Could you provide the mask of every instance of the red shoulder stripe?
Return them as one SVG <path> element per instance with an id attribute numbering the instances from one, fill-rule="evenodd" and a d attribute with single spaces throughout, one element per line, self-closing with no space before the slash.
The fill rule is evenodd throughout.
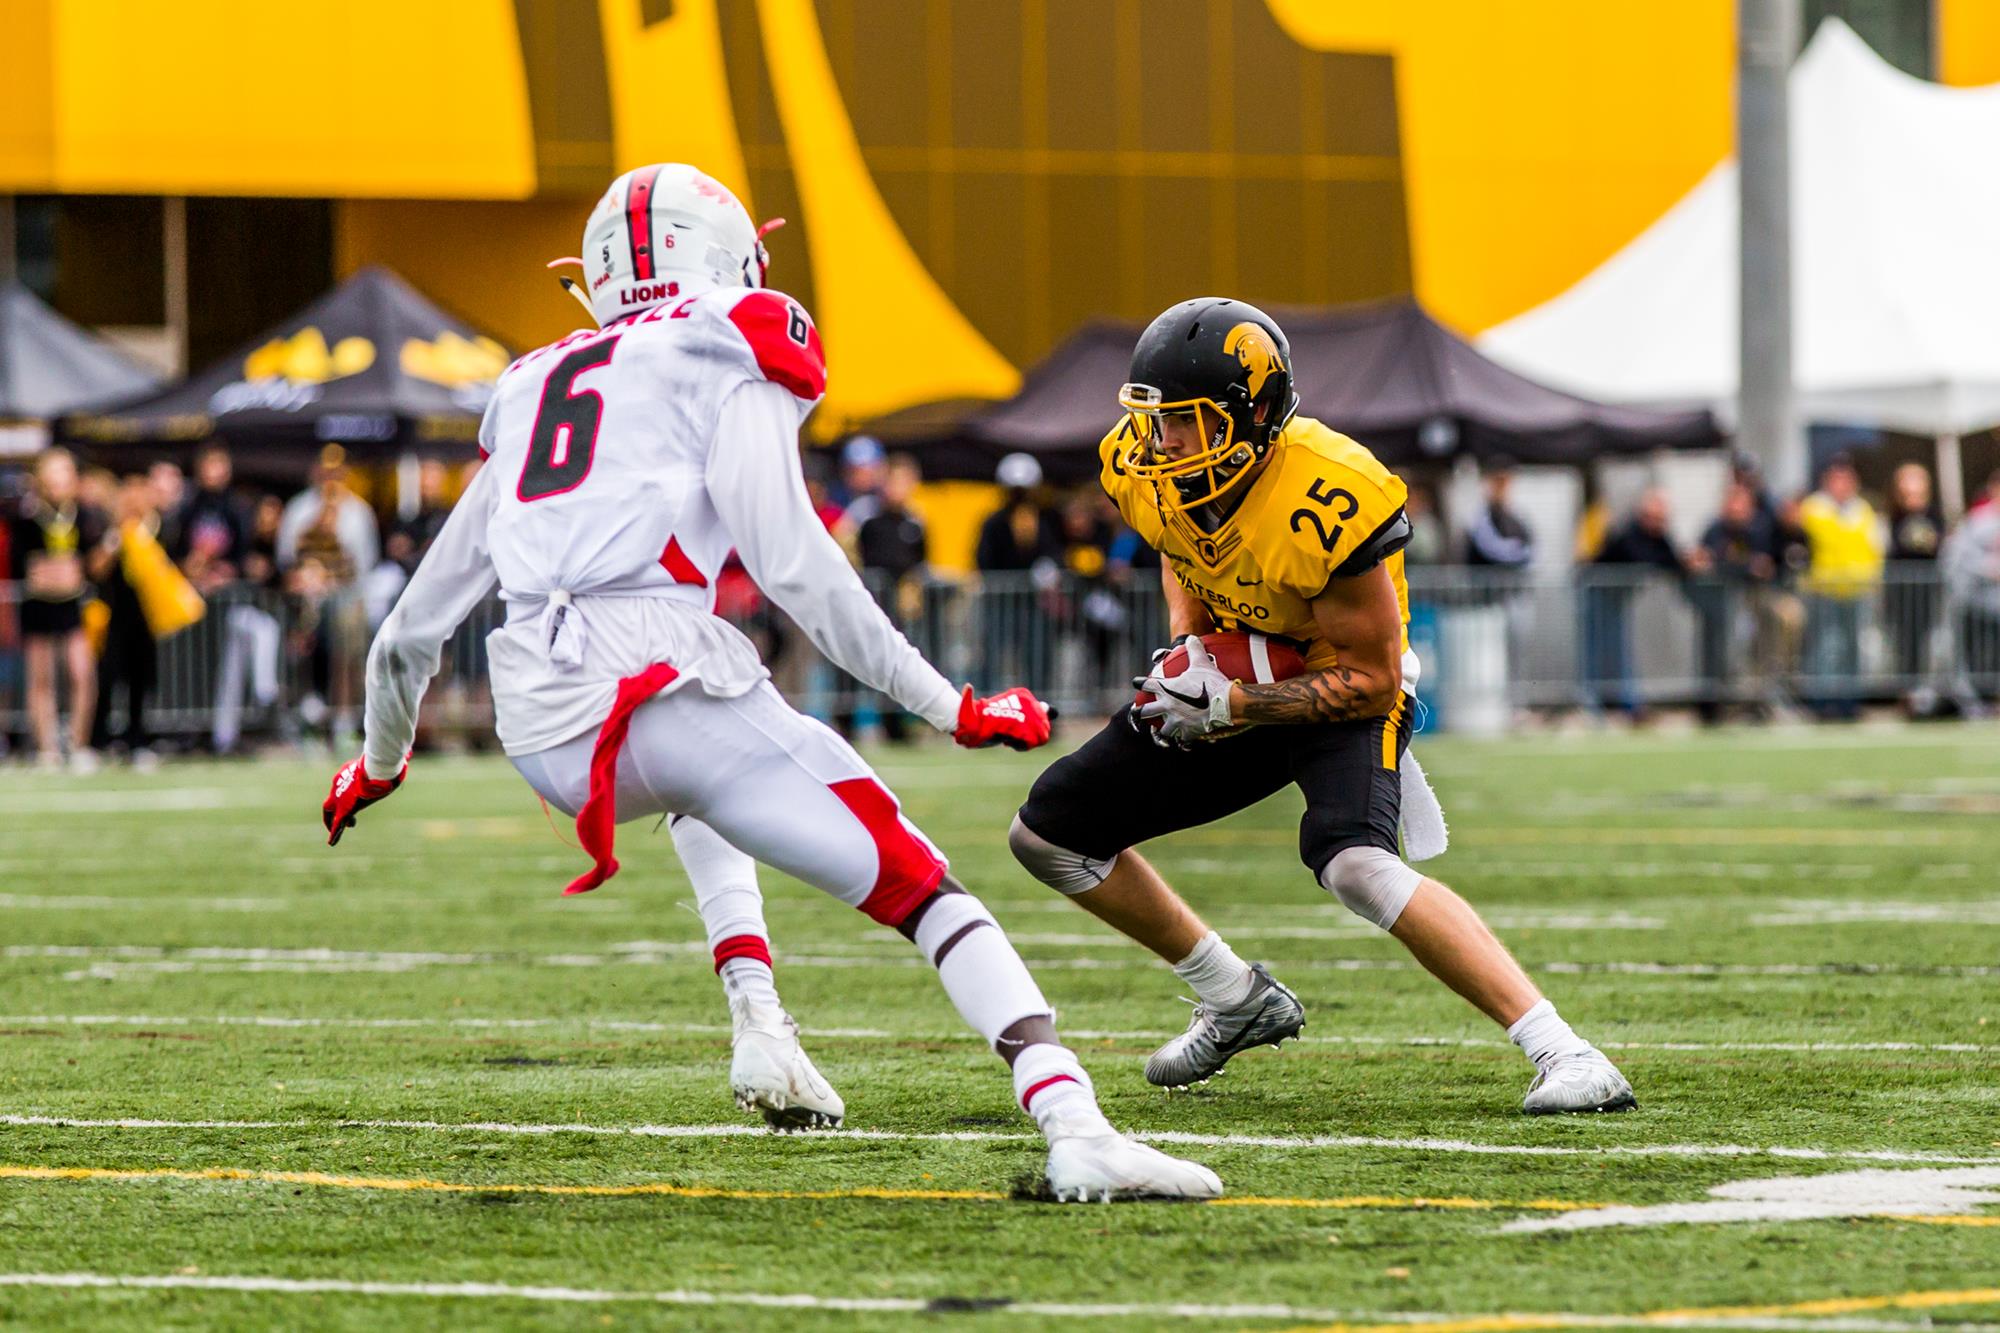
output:
<path id="1" fill-rule="evenodd" d="M 823 395 L 827 386 L 824 355 L 819 335 L 802 308 L 788 298 L 773 292 L 759 290 L 750 293 L 738 301 L 728 316 L 754 354 L 760 370 L 768 380 L 781 385 L 801 400 L 815 400 Z"/>

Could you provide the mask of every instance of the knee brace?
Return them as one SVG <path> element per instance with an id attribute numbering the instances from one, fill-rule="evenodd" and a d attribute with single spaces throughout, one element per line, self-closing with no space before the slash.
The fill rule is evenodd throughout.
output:
<path id="1" fill-rule="evenodd" d="M 1320 871 L 1319 882 L 1352 912 L 1386 930 L 1393 927 L 1423 877 L 1393 854 L 1374 847 L 1354 846 L 1342 850 Z"/>
<path id="2" fill-rule="evenodd" d="M 1038 880 L 1067 895 L 1081 894 L 1097 887 L 1109 874 L 1117 856 L 1101 860 L 1057 847 L 1028 828 L 1017 814 L 1009 830 L 1008 840 L 1010 849 L 1021 865 Z"/>

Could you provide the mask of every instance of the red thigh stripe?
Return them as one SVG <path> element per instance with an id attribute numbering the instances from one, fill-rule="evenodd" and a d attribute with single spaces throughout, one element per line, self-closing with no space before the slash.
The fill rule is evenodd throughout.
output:
<path id="1" fill-rule="evenodd" d="M 728 937 L 714 947 L 715 970 L 718 974 L 725 963 L 738 958 L 747 958 L 760 962 L 768 968 L 772 967 L 772 960 L 767 941 L 762 937 L 747 934 Z"/>
<path id="2" fill-rule="evenodd" d="M 831 791 L 846 805 L 872 837 L 878 852 L 878 872 L 873 888 L 859 909 L 878 923 L 892 927 L 899 926 L 934 891 L 946 872 L 947 864 L 902 821 L 895 798 L 874 778 L 856 778 L 829 784 Z"/>
<path id="3" fill-rule="evenodd" d="M 587 800 L 575 818 L 579 843 L 593 859 L 592 867 L 572 881 L 564 891 L 566 897 L 592 891 L 620 870 L 613 853 L 616 819 L 616 768 L 626 741 L 632 712 L 677 679 L 678 672 L 667 664 L 655 664 L 638 675 L 619 680 L 613 706 L 601 727 L 592 752 Z"/>
<path id="4" fill-rule="evenodd" d="M 1074 1083 L 1078 1081 L 1073 1076 L 1066 1073 L 1059 1073 L 1044 1079 L 1032 1085 L 1022 1096 L 1022 1104 L 1025 1111 L 1030 1110 L 1031 1102 L 1038 1093 L 1057 1083 L 1066 1081 Z"/>

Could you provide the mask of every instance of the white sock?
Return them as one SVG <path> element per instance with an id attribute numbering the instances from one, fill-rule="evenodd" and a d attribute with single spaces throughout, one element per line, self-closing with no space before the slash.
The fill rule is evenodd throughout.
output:
<path id="1" fill-rule="evenodd" d="M 1551 1001 L 1545 998 L 1532 1007 L 1507 1029 L 1507 1037 L 1521 1048 L 1530 1060 L 1539 1066 L 1551 1059 L 1576 1054 L 1589 1049 L 1591 1045 L 1574 1033 L 1569 1024 L 1560 1017 Z"/>
<path id="2" fill-rule="evenodd" d="M 1052 1009 L 997 922 L 978 899 L 967 893 L 940 894 L 918 922 L 914 942 L 937 970 L 945 991 L 964 1021 L 995 1048 L 1002 1033 L 1023 1018 L 1052 1015 Z"/>
<path id="3" fill-rule="evenodd" d="M 1024 1048 L 1013 1065 L 1014 1096 L 1035 1121 L 1045 1137 L 1094 1136 L 1116 1133 L 1098 1107 L 1091 1081 L 1073 1053 L 1061 1045 L 1040 1043 Z"/>
<path id="4" fill-rule="evenodd" d="M 1214 931 L 1209 931 L 1186 957 L 1173 966 L 1173 971 L 1194 990 L 1198 998 L 1213 1009 L 1229 1009 L 1242 1002 L 1250 993 L 1254 978 L 1251 970 Z"/>
<path id="5" fill-rule="evenodd" d="M 739 999 L 757 1008 L 782 1008 L 771 967 L 756 958 L 736 957 L 725 961 L 717 971 L 732 1009 Z"/>

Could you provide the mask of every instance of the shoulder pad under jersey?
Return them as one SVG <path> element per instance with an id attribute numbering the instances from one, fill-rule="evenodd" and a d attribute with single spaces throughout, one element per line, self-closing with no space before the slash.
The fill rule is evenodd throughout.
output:
<path id="1" fill-rule="evenodd" d="M 752 289 L 743 293 L 728 310 L 727 320 L 747 346 L 762 378 L 780 385 L 805 402 L 814 402 L 825 394 L 826 372 L 823 348 L 816 328 L 801 304 L 783 293 L 768 289 Z"/>

